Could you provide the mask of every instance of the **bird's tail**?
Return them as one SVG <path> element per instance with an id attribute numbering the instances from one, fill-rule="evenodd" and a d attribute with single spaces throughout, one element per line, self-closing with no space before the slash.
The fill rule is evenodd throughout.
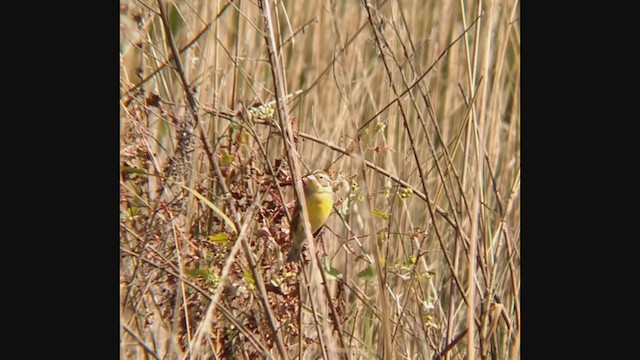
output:
<path id="1" fill-rule="evenodd" d="M 294 243 L 289 253 L 287 258 L 287 262 L 296 262 L 300 260 L 301 246 L 299 247 L 297 247 L 295 243 Z"/>

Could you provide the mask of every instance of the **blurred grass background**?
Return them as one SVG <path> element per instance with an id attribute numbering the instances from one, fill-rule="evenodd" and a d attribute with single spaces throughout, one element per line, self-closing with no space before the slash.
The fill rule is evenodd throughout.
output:
<path id="1" fill-rule="evenodd" d="M 268 58 L 263 3 L 247 1 L 144 1 L 120 0 L 120 62 L 121 254 L 120 265 L 121 357 L 126 359 L 243 358 L 320 358 L 519 359 L 520 346 L 520 6 L 518 1 L 285 1 L 269 3 L 282 68 L 276 69 Z M 319 282 L 308 266 L 282 263 L 289 249 L 287 212 L 295 199 L 275 102 L 273 73 L 285 74 L 289 115 L 304 172 L 324 167 L 342 184 L 336 195 L 336 210 L 315 242 L 325 279 Z"/>

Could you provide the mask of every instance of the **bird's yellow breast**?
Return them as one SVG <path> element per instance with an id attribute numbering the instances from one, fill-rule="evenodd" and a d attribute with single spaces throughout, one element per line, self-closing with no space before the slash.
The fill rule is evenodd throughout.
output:
<path id="1" fill-rule="evenodd" d="M 333 194 L 326 192 L 322 192 L 309 195 L 306 198 L 307 213 L 309 218 L 312 233 L 319 229 L 324 224 L 331 212 L 333 205 Z"/>

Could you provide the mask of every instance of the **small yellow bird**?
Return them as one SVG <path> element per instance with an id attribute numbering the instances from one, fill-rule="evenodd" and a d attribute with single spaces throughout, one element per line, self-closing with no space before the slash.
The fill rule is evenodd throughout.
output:
<path id="1" fill-rule="evenodd" d="M 312 174 L 307 176 L 304 183 L 304 189 L 307 212 L 311 227 L 311 231 L 315 237 L 328 218 L 333 208 L 333 190 L 330 176 L 325 172 L 321 170 L 315 170 Z M 292 246 L 286 262 L 294 262 L 299 260 L 303 243 L 305 239 L 304 228 L 300 214 L 300 205 L 297 203 L 291 225 L 291 236 Z"/>

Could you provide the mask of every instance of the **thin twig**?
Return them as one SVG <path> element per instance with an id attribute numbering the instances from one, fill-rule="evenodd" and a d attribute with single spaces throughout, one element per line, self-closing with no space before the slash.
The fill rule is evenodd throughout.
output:
<path id="1" fill-rule="evenodd" d="M 192 282 L 190 280 L 179 275 L 174 265 L 170 263 L 168 259 L 164 259 L 165 263 L 175 271 L 167 270 L 167 266 L 158 264 L 148 259 L 139 257 L 139 254 L 120 247 L 120 251 L 121 251 L 129 255 L 140 259 L 141 261 L 159 269 L 172 276 L 177 280 L 182 282 L 202 295 L 206 300 L 213 301 L 211 294 Z M 236 326 L 243 335 L 247 337 L 256 350 L 260 352 L 263 357 L 269 357 L 269 352 L 243 324 L 244 322 L 238 319 L 233 315 L 232 311 L 228 309 L 222 304 L 218 304 L 216 307 L 226 318 Z M 159 253 L 156 254 L 162 257 Z"/>
<path id="2" fill-rule="evenodd" d="M 387 109 L 392 105 L 397 102 L 405 95 L 414 87 L 420 83 L 429 73 L 442 58 L 447 54 L 448 50 L 464 36 L 479 19 L 478 17 L 466 28 L 461 35 L 454 39 L 452 43 L 447 46 L 439 56 L 425 72 L 417 79 L 404 91 L 397 96 L 368 120 L 363 123 L 358 129 L 359 134 L 369 123 L 375 119 Z"/>
<path id="3" fill-rule="evenodd" d="M 132 338 L 142 346 L 148 354 L 152 355 L 155 359 L 160 360 L 162 358 L 158 356 L 152 348 L 148 345 L 141 339 L 125 324 L 121 323 L 121 327 L 129 334 L 133 337 Z"/>
<path id="4" fill-rule="evenodd" d="M 306 209 L 306 204 L 304 200 L 304 192 L 302 187 L 300 170 L 298 164 L 297 153 L 293 145 L 293 138 L 290 123 L 288 120 L 288 110 L 286 100 L 286 83 L 284 71 L 277 52 L 277 43 L 275 39 L 274 29 L 271 23 L 271 14 L 269 0 L 259 0 L 258 4 L 263 16 L 265 30 L 264 35 L 269 55 L 270 67 L 272 73 L 278 111 L 278 117 L 283 138 L 289 165 L 293 178 L 296 197 L 303 211 L 301 211 L 305 236 L 309 239 L 313 238 L 310 229 L 310 225 Z M 287 359 L 288 356 L 281 338 L 276 330 L 278 328 L 272 320 L 273 333 L 282 358 Z M 315 250 L 313 246 L 313 242 L 309 240 L 310 244 L 310 248 Z"/>
<path id="5" fill-rule="evenodd" d="M 132 93 L 139 89 L 143 85 L 151 79 L 172 61 L 175 55 L 171 53 L 165 62 L 138 83 L 123 93 L 120 98 L 127 97 Z M 196 36 L 178 51 L 179 54 L 181 54 L 195 44 L 210 28 L 213 22 L 217 20 L 235 0 L 230 0 L 220 11 L 216 16 L 214 20 L 206 25 Z M 133 99 L 131 98 L 124 102 L 125 108 L 128 104 Z"/>
<path id="6" fill-rule="evenodd" d="M 348 39 L 343 47 L 335 53 L 331 62 L 321 71 L 320 75 L 317 76 L 315 80 L 311 82 L 309 86 L 305 87 L 303 91 L 291 100 L 290 102 L 297 100 L 297 98 L 306 94 L 318 85 L 320 81 L 334 66 L 335 62 L 347 49 L 355 40 L 366 27 L 368 23 L 367 20 L 360 25 L 358 29 L 352 37 Z M 388 0 L 384 0 L 378 5 L 380 9 L 387 4 Z"/>
<path id="7" fill-rule="evenodd" d="M 230 193 L 227 187 L 218 164 L 210 148 L 203 128 L 197 112 L 197 105 L 190 89 L 179 57 L 179 53 L 174 41 L 168 21 L 163 0 L 158 0 L 161 11 L 161 16 L 170 46 L 173 52 L 177 70 L 184 90 L 186 94 L 190 109 L 199 130 L 200 138 L 208 160 L 215 172 L 219 183 L 224 192 L 224 198 L 232 215 L 236 228 L 241 228 L 240 219 L 230 199 Z M 284 347 L 282 340 L 277 332 L 277 326 L 269 304 L 266 291 L 263 280 L 259 271 L 256 267 L 251 250 L 244 236 L 239 235 L 237 240 L 242 246 L 250 268 L 260 294 L 260 299 L 267 315 L 267 319 L 275 338 L 282 356 L 286 358 Z M 196 331 L 195 340 L 191 345 L 190 351 L 193 356 L 194 345 L 199 344 L 212 325 L 211 318 L 216 305 L 213 301 L 208 308 L 205 318 Z M 245 226 L 252 220 L 252 216 L 245 220 Z"/>

